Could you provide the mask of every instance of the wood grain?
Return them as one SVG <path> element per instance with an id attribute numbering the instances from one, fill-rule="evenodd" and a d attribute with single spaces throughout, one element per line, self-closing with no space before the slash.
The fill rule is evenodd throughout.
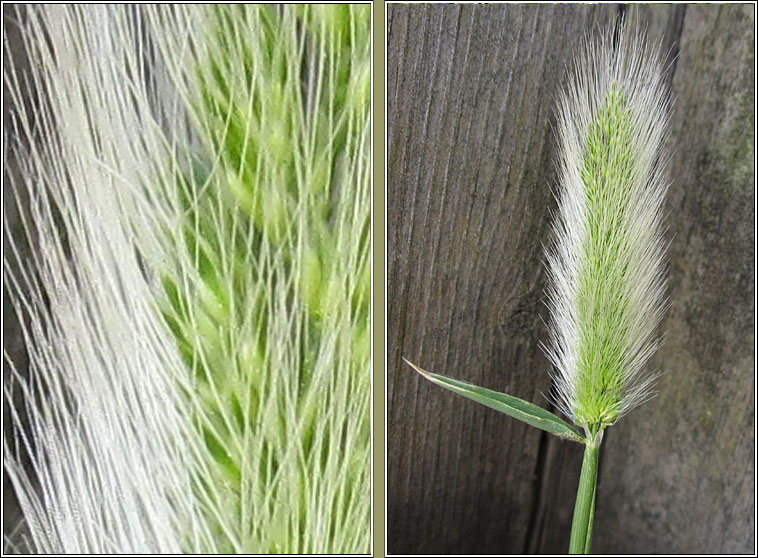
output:
<path id="1" fill-rule="evenodd" d="M 607 434 L 601 457 L 594 552 L 745 552 L 753 549 L 754 331 L 753 182 L 753 8 L 748 6 L 669 6 L 428 5 L 390 5 L 388 9 L 387 365 L 388 385 L 388 553 L 481 553 L 566 552 L 581 458 L 581 446 L 558 440 L 425 382 L 400 360 L 402 355 L 428 370 L 504 391 L 548 407 L 549 367 L 537 344 L 546 339 L 542 243 L 547 241 L 556 175 L 553 105 L 567 63 L 585 31 L 614 23 L 623 14 L 627 25 L 647 26 L 650 37 L 672 47 L 668 72 L 676 102 L 671 129 L 672 160 L 669 227 L 672 307 L 664 325 L 669 339 L 653 365 L 666 371 L 658 398 L 622 420 Z"/>

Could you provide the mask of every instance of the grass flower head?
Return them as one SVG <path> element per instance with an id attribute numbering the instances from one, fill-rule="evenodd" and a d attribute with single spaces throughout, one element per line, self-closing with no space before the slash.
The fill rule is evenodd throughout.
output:
<path id="1" fill-rule="evenodd" d="M 554 240 L 546 252 L 550 281 L 551 347 L 546 351 L 554 366 L 558 407 L 593 436 L 649 397 L 656 374 L 647 370 L 646 363 L 661 342 L 654 334 L 665 310 L 664 246 L 661 223 L 663 202 L 667 187 L 663 143 L 668 117 L 668 100 L 661 55 L 646 46 L 641 37 L 620 35 L 615 42 L 610 31 L 598 39 L 586 41 L 569 76 L 569 83 L 561 95 L 558 108 L 559 163 L 558 214 L 554 226 Z"/>
<path id="2" fill-rule="evenodd" d="M 21 141 L 13 146 L 25 167 L 17 188 L 28 187 L 30 200 L 22 232 L 7 230 L 14 254 L 5 258 L 4 276 L 22 322 L 30 360 L 29 374 L 17 373 L 5 396 L 16 424 L 10 436 L 4 435 L 4 465 L 19 496 L 30 550 L 40 553 L 100 554 L 111 553 L 366 553 L 370 546 L 370 436 L 369 431 L 370 247 L 370 5 L 226 5 L 31 5 L 20 22 L 25 46 L 33 62 L 30 78 L 44 101 L 14 115 Z M 11 68 L 5 76 L 12 95 L 22 90 L 21 74 Z M 26 242 L 36 247 L 27 259 L 18 248 Z M 23 392 L 23 409 L 13 403 L 12 392 Z"/>

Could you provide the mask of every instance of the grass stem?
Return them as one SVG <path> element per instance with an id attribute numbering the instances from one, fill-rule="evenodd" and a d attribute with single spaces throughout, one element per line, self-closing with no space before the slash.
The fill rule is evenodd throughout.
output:
<path id="1" fill-rule="evenodd" d="M 569 550 L 569 554 L 589 554 L 591 546 L 594 518 L 595 498 L 598 458 L 600 442 L 600 436 L 586 443 L 573 519 Z"/>

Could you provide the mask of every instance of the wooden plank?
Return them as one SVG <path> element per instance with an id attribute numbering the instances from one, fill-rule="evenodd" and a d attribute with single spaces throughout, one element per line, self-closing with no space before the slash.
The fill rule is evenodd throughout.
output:
<path id="1" fill-rule="evenodd" d="M 755 260 L 754 256 L 755 188 L 754 174 L 755 5 L 687 5 L 672 84 L 676 100 L 670 136 L 672 188 L 668 197 L 668 210 L 671 309 L 662 327 L 668 338 L 654 365 L 666 373 L 660 382 L 658 397 L 620 422 L 607 438 L 599 489 L 596 551 L 627 553 L 755 553 L 755 353 Z M 659 12 L 651 11 L 648 16 L 654 21 Z"/>
<path id="2" fill-rule="evenodd" d="M 522 552 L 527 545 L 539 478 L 540 432 L 425 383 L 400 360 L 402 355 L 426 369 L 510 393 L 543 405 L 550 386 L 547 362 L 537 344 L 545 337 L 544 325 L 542 248 L 553 202 L 550 189 L 555 183 L 555 143 L 551 128 L 553 100 L 570 53 L 587 28 L 612 21 L 617 11 L 613 6 L 390 5 L 388 29 L 388 417 L 388 551 L 392 553 L 467 553 Z"/>

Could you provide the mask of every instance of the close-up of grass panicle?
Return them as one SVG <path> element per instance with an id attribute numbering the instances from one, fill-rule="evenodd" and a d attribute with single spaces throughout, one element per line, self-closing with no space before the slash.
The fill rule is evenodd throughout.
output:
<path id="1" fill-rule="evenodd" d="M 557 112 L 558 162 L 557 212 L 553 223 L 553 237 L 546 250 L 550 342 L 544 349 L 554 368 L 552 402 L 575 426 L 545 409 L 515 397 L 425 371 L 410 363 L 423 377 L 454 392 L 561 437 L 586 444 L 575 507 L 569 553 L 589 553 L 591 548 L 599 449 L 605 429 L 635 407 L 649 399 L 658 373 L 649 369 L 647 362 L 662 342 L 656 331 L 666 309 L 662 208 L 668 185 L 665 174 L 668 157 L 662 149 L 669 117 L 668 89 L 664 80 L 664 59 L 659 48 L 648 47 L 643 33 L 625 34 L 611 27 L 585 40 L 569 69 L 567 83 L 559 95 Z"/>
<path id="2" fill-rule="evenodd" d="M 18 499 L 23 520 L 3 535 L 6 551 L 40 553 L 368 553 L 370 548 L 370 106 L 371 82 L 370 5 L 286 5 L 31 5 L 12 14 L 30 69 L 9 65 L 4 76 L 13 107 L 3 153 L 18 160 L 19 173 L 5 172 L 13 192 L 4 214 L 4 284 L 21 325 L 28 366 L 18 365 L 6 349 L 4 401 L 11 424 L 3 429 L 4 468 Z"/>

